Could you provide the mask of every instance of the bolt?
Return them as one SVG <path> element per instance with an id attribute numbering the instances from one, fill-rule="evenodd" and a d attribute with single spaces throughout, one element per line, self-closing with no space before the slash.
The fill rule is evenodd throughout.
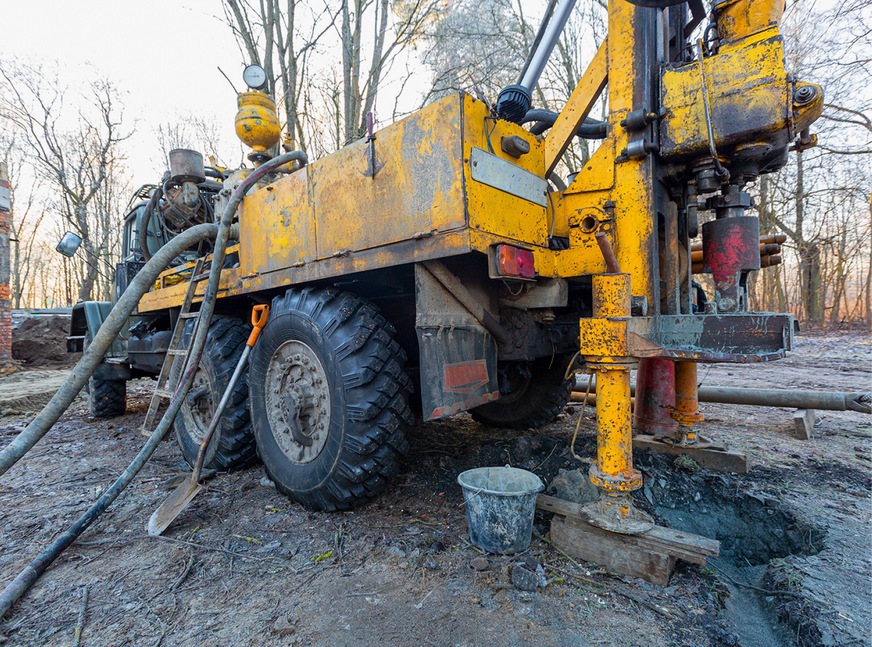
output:
<path id="1" fill-rule="evenodd" d="M 794 94 L 794 100 L 797 104 L 802 105 L 809 103 L 817 96 L 817 90 L 812 86 L 803 86 L 798 88 Z"/>

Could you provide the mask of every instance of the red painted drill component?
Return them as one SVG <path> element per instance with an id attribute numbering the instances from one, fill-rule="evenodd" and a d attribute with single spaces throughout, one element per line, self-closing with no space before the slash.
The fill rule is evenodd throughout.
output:
<path id="1" fill-rule="evenodd" d="M 723 194 L 707 199 L 707 207 L 716 212 L 716 220 L 706 223 L 702 226 L 704 271 L 711 272 L 715 283 L 715 303 L 719 312 L 742 312 L 748 310 L 746 284 L 748 271 L 761 269 L 759 231 L 759 219 L 755 216 L 746 216 L 744 212 L 752 206 L 750 194 L 741 191 L 739 185 L 733 184 L 724 187 Z"/>
<path id="2" fill-rule="evenodd" d="M 638 432 L 658 436 L 677 436 L 678 423 L 670 416 L 675 404 L 674 362 L 660 358 L 642 358 L 639 362 L 636 384 L 634 419 L 634 426 Z"/>

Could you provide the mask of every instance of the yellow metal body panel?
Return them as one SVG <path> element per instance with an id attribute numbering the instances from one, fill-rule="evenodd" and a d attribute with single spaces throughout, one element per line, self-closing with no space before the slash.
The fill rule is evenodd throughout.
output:
<path id="1" fill-rule="evenodd" d="M 484 103 L 464 95 L 464 129 L 463 158 L 469 226 L 474 230 L 479 230 L 531 245 L 547 246 L 547 239 L 549 232 L 550 216 L 543 207 L 472 179 L 471 155 L 473 147 L 485 150 L 539 176 L 544 177 L 544 146 L 536 137 L 521 127 L 511 123 L 488 118 L 488 111 Z M 501 150 L 501 138 L 519 135 L 530 144 L 530 152 L 516 159 Z"/>
<path id="2" fill-rule="evenodd" d="M 465 226 L 461 164 L 461 106 L 458 95 L 452 95 L 425 108 L 417 113 L 378 132 L 375 147 L 377 172 L 375 178 L 368 176 L 370 162 L 366 143 L 360 140 L 313 164 L 310 171 L 315 216 L 317 223 L 317 258 L 324 258 L 345 250 L 355 251 L 410 239 L 432 231 L 447 231 Z"/>
<path id="3" fill-rule="evenodd" d="M 300 262 L 312 261 L 316 258 L 314 213 L 311 204 L 307 169 L 303 169 L 273 183 L 264 189 L 256 192 L 245 199 L 239 217 L 241 232 L 239 249 L 241 273 L 247 275 L 253 272 L 265 273 L 292 266 Z"/>
<path id="4" fill-rule="evenodd" d="M 720 2 L 715 9 L 717 16 L 718 34 L 721 39 L 728 41 L 735 41 L 759 30 L 768 27 L 777 25 L 783 14 L 786 5 L 785 0 L 734 0 L 730 2 Z"/>
<path id="5" fill-rule="evenodd" d="M 702 88 L 702 69 L 703 65 L 716 147 L 719 153 L 730 153 L 730 147 L 753 140 L 766 141 L 767 136 L 783 132 L 791 137 L 818 117 L 822 108 L 823 96 L 819 92 L 817 100 L 806 106 L 791 106 L 793 86 L 784 67 L 783 40 L 776 25 L 759 31 L 739 41 L 725 44 L 716 55 L 704 59 L 701 67 L 699 61 L 673 70 L 665 70 L 662 76 L 662 103 L 668 112 L 662 122 L 662 154 L 666 156 L 696 157 L 708 154 L 709 146 Z"/>

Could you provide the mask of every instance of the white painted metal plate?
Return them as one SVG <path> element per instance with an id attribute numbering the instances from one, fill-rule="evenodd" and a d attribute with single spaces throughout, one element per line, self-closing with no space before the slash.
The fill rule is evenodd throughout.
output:
<path id="1" fill-rule="evenodd" d="M 536 204 L 543 207 L 547 207 L 547 195 L 548 185 L 546 180 L 501 158 L 477 147 L 473 147 L 470 158 L 472 179 L 479 182 Z"/>

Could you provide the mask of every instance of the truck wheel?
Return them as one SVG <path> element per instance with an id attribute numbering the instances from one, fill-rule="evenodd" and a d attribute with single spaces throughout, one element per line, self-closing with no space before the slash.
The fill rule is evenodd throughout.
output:
<path id="1" fill-rule="evenodd" d="M 252 418 L 258 453 L 278 490 L 309 509 L 329 511 L 352 508 L 381 492 L 399 469 L 399 460 L 409 449 L 403 432 L 413 419 L 407 401 L 413 384 L 403 370 L 406 354 L 393 338 L 394 330 L 374 306 L 350 293 L 334 290 L 292 289 L 273 300 L 268 321 L 252 353 L 250 373 Z"/>
<path id="2" fill-rule="evenodd" d="M 194 465 L 202 441 L 218 404 L 241 356 L 251 327 L 239 320 L 214 316 L 209 329 L 199 367 L 191 387 L 174 422 L 175 435 L 187 464 Z M 247 369 L 243 369 L 222 415 L 221 421 L 207 449 L 204 461 L 204 468 L 222 471 L 244 467 L 254 461 L 256 457 L 248 404 L 248 388 Z M 193 327 L 192 321 L 185 333 L 189 344 Z"/>
<path id="3" fill-rule="evenodd" d="M 99 379 L 91 377 L 88 383 L 88 401 L 90 413 L 93 417 L 105 418 L 123 415 L 126 410 L 126 380 L 111 380 Z"/>
<path id="4" fill-rule="evenodd" d="M 495 401 L 470 410 L 470 414 L 477 422 L 497 428 L 518 429 L 536 428 L 552 422 L 569 402 L 573 379 L 565 379 L 567 361 L 562 358 L 549 358 L 539 358 L 531 363 L 513 363 L 500 371 L 501 392 L 506 388 L 508 393 L 502 393 L 501 398 Z"/>

